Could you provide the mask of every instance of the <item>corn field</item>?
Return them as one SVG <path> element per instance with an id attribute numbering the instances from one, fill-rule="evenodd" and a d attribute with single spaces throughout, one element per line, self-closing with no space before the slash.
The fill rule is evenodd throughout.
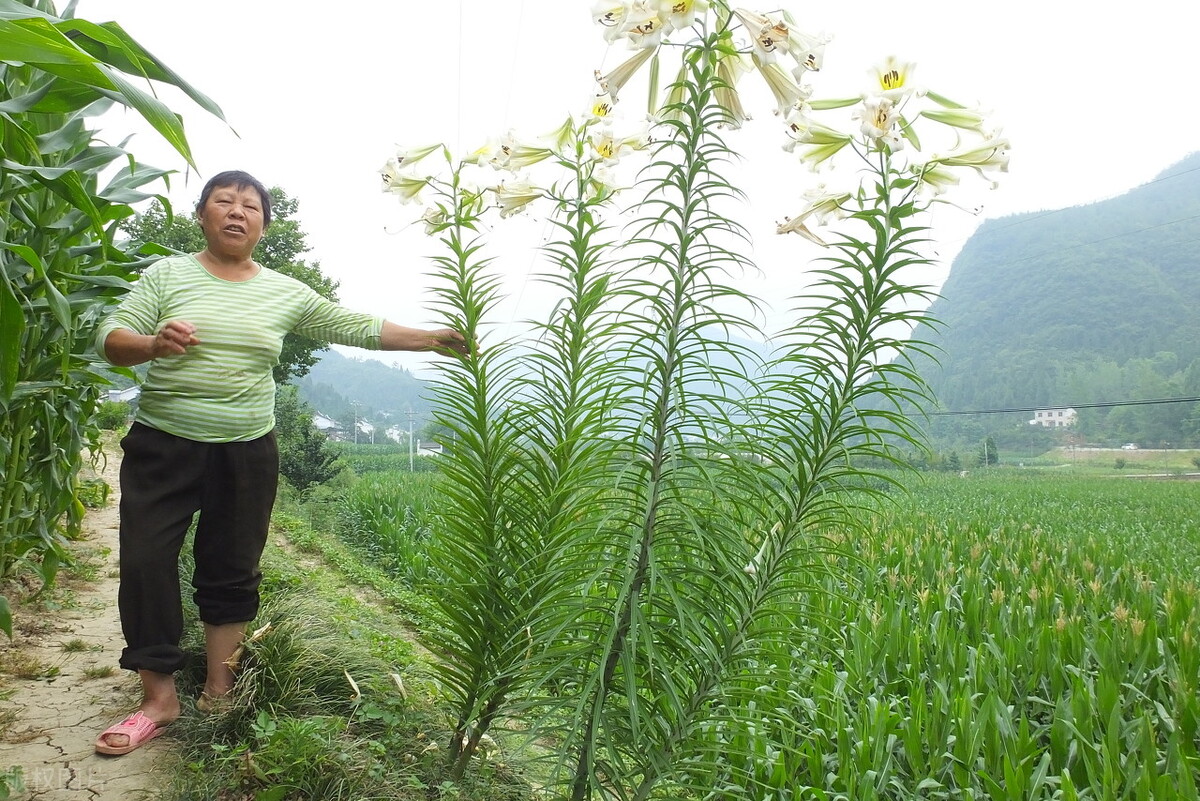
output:
<path id="1" fill-rule="evenodd" d="M 812 596 L 805 617 L 791 622 L 797 635 L 780 659 L 800 666 L 787 685 L 747 687 L 761 713 L 758 721 L 710 724 L 710 747 L 748 756 L 745 768 L 772 799 L 1195 799 L 1200 778 L 1200 588 L 1200 525 L 1191 512 L 1200 500 L 1200 484 L 1030 477 L 1003 471 L 994 477 L 933 477 L 907 495 L 891 496 L 870 512 L 870 525 L 845 548 L 831 549 L 828 579 Z M 428 477 L 393 473 L 388 486 L 359 485 L 358 507 L 404 509 L 402 520 L 430 504 Z M 398 547 L 393 559 L 412 551 L 394 540 L 398 520 L 384 527 L 378 547 Z M 710 799 L 747 798 L 741 785 L 714 788 Z"/>
<path id="2" fill-rule="evenodd" d="M 77 474 L 85 448 L 95 445 L 96 429 L 91 421 L 107 379 L 96 369 L 90 341 L 96 321 L 150 257 L 139 252 L 141 243 L 118 243 L 119 222 L 134 213 L 132 205 L 155 195 L 144 187 L 165 177 L 168 172 L 140 164 L 126 148 L 106 143 L 94 130 L 94 118 L 117 102 L 139 112 L 186 160 L 191 158 L 179 118 L 149 92 L 150 81 L 178 86 L 206 110 L 219 115 L 219 109 L 136 43 L 115 22 L 99 25 L 67 16 L 57 17 L 52 3 L 0 0 L 0 141 L 4 146 L 0 171 L 0 578 L 22 569 L 35 571 L 48 584 L 65 554 L 64 543 L 76 532 L 84 510 L 77 498 Z M 0 628 L 11 634 L 11 615 L 7 601 L 0 596 Z"/>

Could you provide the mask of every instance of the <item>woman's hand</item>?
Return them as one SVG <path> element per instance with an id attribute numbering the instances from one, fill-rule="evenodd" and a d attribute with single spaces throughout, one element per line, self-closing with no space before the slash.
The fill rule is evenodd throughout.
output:
<path id="1" fill-rule="evenodd" d="M 389 321 L 385 321 L 380 337 L 380 349 L 391 351 L 424 351 L 464 357 L 470 355 L 471 349 L 462 333 L 450 328 L 430 329 L 420 329 L 397 325 Z"/>
<path id="2" fill-rule="evenodd" d="M 195 335 L 196 326 L 187 321 L 175 320 L 167 323 L 154 335 L 145 335 L 123 328 L 117 329 L 109 334 L 104 343 L 105 356 L 113 364 L 119 366 L 132 366 L 145 363 L 158 358 L 181 355 L 186 352 L 187 348 L 201 342 Z"/>
<path id="3" fill-rule="evenodd" d="M 454 354 L 463 357 L 470 355 L 470 348 L 463 334 L 456 330 L 448 328 L 430 330 L 429 335 L 432 343 L 428 349 L 436 352 Z"/>
<path id="4" fill-rule="evenodd" d="M 188 347 L 199 344 L 200 340 L 195 336 L 196 326 L 190 322 L 179 320 L 173 320 L 166 323 L 155 336 L 152 345 L 152 358 L 159 358 L 164 356 L 181 355 L 185 353 Z"/>

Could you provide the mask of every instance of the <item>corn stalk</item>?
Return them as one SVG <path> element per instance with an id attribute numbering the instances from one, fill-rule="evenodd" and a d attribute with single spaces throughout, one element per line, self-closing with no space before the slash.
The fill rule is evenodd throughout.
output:
<path id="1" fill-rule="evenodd" d="M 142 188 L 167 175 L 165 171 L 139 164 L 128 150 L 99 141 L 88 122 L 116 102 L 138 111 L 191 163 L 191 155 L 179 119 L 163 104 L 125 76 L 176 85 L 207 110 L 220 116 L 220 110 L 135 42 L 115 23 L 98 24 L 56 15 L 50 2 L 23 3 L 0 1 L 0 212 L 0 577 L 26 565 L 49 584 L 65 554 L 65 540 L 77 533 L 83 510 L 74 493 L 83 450 L 97 447 L 97 431 L 90 421 L 106 379 L 95 367 L 90 342 L 93 326 L 145 261 L 139 254 L 125 252 L 116 240 L 119 222 L 133 214 L 132 205 L 153 196 Z M 0 627 L 11 635 L 11 614 L 6 600 L 0 597 Z"/>

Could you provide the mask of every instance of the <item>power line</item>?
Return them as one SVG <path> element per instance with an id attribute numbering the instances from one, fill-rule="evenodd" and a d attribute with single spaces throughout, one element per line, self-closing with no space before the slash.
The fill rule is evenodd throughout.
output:
<path id="1" fill-rule="evenodd" d="M 1117 407 L 1200 402 L 1200 397 L 1189 397 L 1185 398 L 1169 398 L 1105 402 L 1058 405 L 1046 405 L 1026 407 L 1016 407 L 996 409 L 945 411 L 928 412 L 928 416 L 957 416 L 1014 413 L 1090 408 L 1110 408 Z"/>

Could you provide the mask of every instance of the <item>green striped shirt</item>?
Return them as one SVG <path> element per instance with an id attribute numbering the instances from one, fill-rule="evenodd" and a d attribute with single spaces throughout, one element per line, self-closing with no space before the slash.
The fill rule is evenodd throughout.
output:
<path id="1" fill-rule="evenodd" d="M 275 386 L 271 370 L 278 362 L 284 337 L 289 331 L 318 340 L 379 350 L 383 318 L 347 310 L 324 298 L 302 282 L 264 267 L 251 279 L 235 283 L 219 278 L 207 271 L 193 255 L 166 257 L 147 269 L 114 312 L 102 322 L 96 334 L 97 351 L 104 356 L 104 343 L 111 332 L 121 328 L 151 336 L 172 319 L 194 323 L 200 344 L 190 346 L 185 354 L 152 360 L 142 388 L 136 419 L 147 425 L 181 437 L 204 442 L 244 441 L 263 436 L 273 428 Z"/>

